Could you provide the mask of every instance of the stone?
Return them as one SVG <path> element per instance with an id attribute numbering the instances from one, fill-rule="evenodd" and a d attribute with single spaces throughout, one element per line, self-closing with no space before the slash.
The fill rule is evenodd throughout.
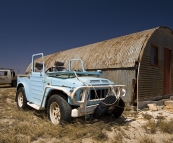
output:
<path id="1" fill-rule="evenodd" d="M 169 101 L 165 101 L 164 104 L 165 106 L 169 106 L 169 108 L 173 108 L 173 100 L 167 100 Z"/>
<path id="2" fill-rule="evenodd" d="M 173 96 L 170 96 L 170 100 L 173 100 Z"/>
<path id="3" fill-rule="evenodd" d="M 173 112 L 173 108 L 171 108 L 168 106 L 164 106 L 163 110 L 167 110 L 168 111 Z"/>
<path id="4" fill-rule="evenodd" d="M 149 109 L 149 110 L 153 111 L 157 111 L 158 109 L 157 105 L 155 104 L 147 104 L 147 105 Z"/>

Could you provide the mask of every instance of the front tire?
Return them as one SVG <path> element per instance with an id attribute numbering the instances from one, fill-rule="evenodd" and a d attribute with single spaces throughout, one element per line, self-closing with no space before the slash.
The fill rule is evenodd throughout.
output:
<path id="1" fill-rule="evenodd" d="M 71 107 L 63 97 L 63 95 L 52 95 L 48 101 L 47 112 L 48 113 L 48 117 L 51 121 L 52 123 L 56 125 L 60 123 L 60 121 L 71 122 L 72 119 L 71 114 L 71 109 L 72 111 Z"/>
<path id="2" fill-rule="evenodd" d="M 19 110 L 24 109 L 26 109 L 28 107 L 27 102 L 26 96 L 25 92 L 24 87 L 20 87 L 18 91 L 17 92 L 16 96 L 17 100 L 17 106 Z"/>

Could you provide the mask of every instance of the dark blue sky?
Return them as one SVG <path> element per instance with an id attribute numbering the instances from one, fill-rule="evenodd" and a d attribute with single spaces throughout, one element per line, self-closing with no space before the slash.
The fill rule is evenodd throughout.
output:
<path id="1" fill-rule="evenodd" d="M 81 46 L 117 37 L 133 33 L 152 28 L 160 26 L 167 26 L 173 30 L 173 0 L 107 0 L 0 0 L 0 67 L 5 67 L 19 69 L 20 73 L 24 73 L 26 68 L 31 61 L 31 54 L 43 52 L 45 55 Z"/>

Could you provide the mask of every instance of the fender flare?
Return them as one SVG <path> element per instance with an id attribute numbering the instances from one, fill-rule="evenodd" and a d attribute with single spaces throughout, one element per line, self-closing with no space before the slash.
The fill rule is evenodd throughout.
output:
<path id="1" fill-rule="evenodd" d="M 26 97 L 27 99 L 28 94 L 28 90 L 26 90 L 27 88 L 26 89 L 27 85 L 27 84 L 23 82 L 21 82 L 17 84 L 16 95 L 17 93 L 17 92 L 20 87 L 24 87 Z M 15 101 L 16 103 L 17 99 L 16 97 L 18 96 L 15 96 Z M 21 85 L 23 86 L 18 86 Z"/>
<path id="2" fill-rule="evenodd" d="M 61 91 L 68 95 L 70 95 L 70 92 L 66 90 L 62 87 L 50 86 L 45 86 L 41 100 L 40 109 L 44 103 L 44 107 L 46 105 L 47 97 L 45 99 L 47 89 L 52 90 L 53 89 Z M 49 91 L 48 90 L 48 92 L 49 92 Z"/>

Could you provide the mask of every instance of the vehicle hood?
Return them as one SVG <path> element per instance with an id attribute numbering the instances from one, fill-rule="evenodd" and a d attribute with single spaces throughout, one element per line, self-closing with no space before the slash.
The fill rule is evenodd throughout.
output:
<path id="1" fill-rule="evenodd" d="M 65 79 L 57 78 L 52 78 L 51 83 L 54 87 L 55 85 L 58 86 L 73 88 L 80 86 L 93 85 L 105 85 L 114 84 L 114 83 L 107 79 L 102 78 L 92 77 L 86 76 L 88 77 L 69 78 Z"/>

